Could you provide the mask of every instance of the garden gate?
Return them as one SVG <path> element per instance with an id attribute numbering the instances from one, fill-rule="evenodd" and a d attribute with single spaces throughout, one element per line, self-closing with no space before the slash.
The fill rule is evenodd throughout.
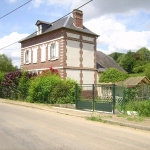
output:
<path id="1" fill-rule="evenodd" d="M 98 111 L 102 111 L 114 113 L 115 105 L 115 85 L 113 84 L 99 85 L 101 84 L 77 84 L 75 88 L 76 88 L 75 92 L 76 92 L 75 96 L 76 102 L 76 108 L 78 109 L 87 110 Z"/>

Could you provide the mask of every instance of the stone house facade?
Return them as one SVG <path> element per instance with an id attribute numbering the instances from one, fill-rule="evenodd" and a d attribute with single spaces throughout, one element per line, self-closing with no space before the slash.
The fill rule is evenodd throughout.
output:
<path id="1" fill-rule="evenodd" d="M 20 41 L 21 45 L 21 68 L 30 71 L 39 73 L 43 70 L 45 70 L 51 67 L 58 70 L 60 75 L 62 79 L 71 78 L 75 80 L 81 84 L 96 84 L 97 82 L 96 54 L 96 48 L 97 50 L 96 41 L 98 35 L 94 33 L 88 29 L 83 25 L 83 12 L 77 9 L 73 11 L 73 18 L 69 16 L 61 19 L 55 22 L 51 23 L 38 20 L 36 23 L 37 28 L 37 32 Z"/>

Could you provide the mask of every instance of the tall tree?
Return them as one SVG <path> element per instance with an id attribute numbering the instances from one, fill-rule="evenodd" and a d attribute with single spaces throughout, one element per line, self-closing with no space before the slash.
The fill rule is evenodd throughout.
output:
<path id="1" fill-rule="evenodd" d="M 5 72 L 9 72 L 14 71 L 18 69 L 17 66 L 13 66 L 11 58 L 9 58 L 4 54 L 0 54 L 0 71 Z"/>
<path id="2" fill-rule="evenodd" d="M 124 57 L 122 59 L 120 63 L 121 67 L 122 67 L 129 73 L 133 73 L 133 70 L 135 63 L 136 60 L 135 57 L 132 56 L 136 53 L 130 51 L 129 50 L 125 56 L 124 54 Z"/>

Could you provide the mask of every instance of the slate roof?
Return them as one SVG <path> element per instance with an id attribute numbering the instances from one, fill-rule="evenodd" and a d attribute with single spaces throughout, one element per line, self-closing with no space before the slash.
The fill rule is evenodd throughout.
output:
<path id="1" fill-rule="evenodd" d="M 122 72 L 126 72 L 123 68 L 118 65 L 114 60 L 112 60 L 114 59 L 100 51 L 98 51 L 96 52 L 96 56 L 97 66 L 98 72 L 103 72 L 107 69 L 111 68 L 115 68 Z"/>
<path id="2" fill-rule="evenodd" d="M 95 36 L 99 36 L 98 35 L 88 29 L 83 25 L 83 29 L 79 28 L 76 28 L 73 24 L 73 18 L 71 16 L 67 16 L 69 17 L 66 17 L 52 23 L 49 23 L 44 21 L 38 20 L 36 23 L 36 25 L 41 23 L 42 25 L 42 23 L 45 24 L 49 24 L 49 26 L 42 34 L 38 35 L 37 36 L 37 32 L 34 33 L 30 35 L 24 39 L 19 42 L 21 42 L 34 37 L 39 36 L 46 33 L 54 31 L 58 29 L 63 28 L 69 29 L 81 32 L 90 34 Z"/>

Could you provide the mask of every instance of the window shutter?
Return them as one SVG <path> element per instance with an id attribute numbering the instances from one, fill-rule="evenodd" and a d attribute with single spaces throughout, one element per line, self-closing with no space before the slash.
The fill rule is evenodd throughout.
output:
<path id="1" fill-rule="evenodd" d="M 24 64 L 26 64 L 26 50 L 25 50 L 23 55 L 24 59 Z"/>
<path id="2" fill-rule="evenodd" d="M 37 51 L 38 47 L 35 47 L 32 49 L 33 53 L 33 63 L 37 63 Z"/>
<path id="3" fill-rule="evenodd" d="M 48 60 L 51 60 L 51 44 L 49 44 L 48 47 Z"/>
<path id="4" fill-rule="evenodd" d="M 29 63 L 31 63 L 31 48 L 29 51 Z"/>
<path id="5" fill-rule="evenodd" d="M 57 59 L 59 56 L 59 44 L 60 43 L 56 42 L 55 53 L 57 55 L 55 55 Z"/>
<path id="6" fill-rule="evenodd" d="M 42 45 L 41 48 L 41 62 L 47 61 L 46 60 L 46 45 Z"/>

